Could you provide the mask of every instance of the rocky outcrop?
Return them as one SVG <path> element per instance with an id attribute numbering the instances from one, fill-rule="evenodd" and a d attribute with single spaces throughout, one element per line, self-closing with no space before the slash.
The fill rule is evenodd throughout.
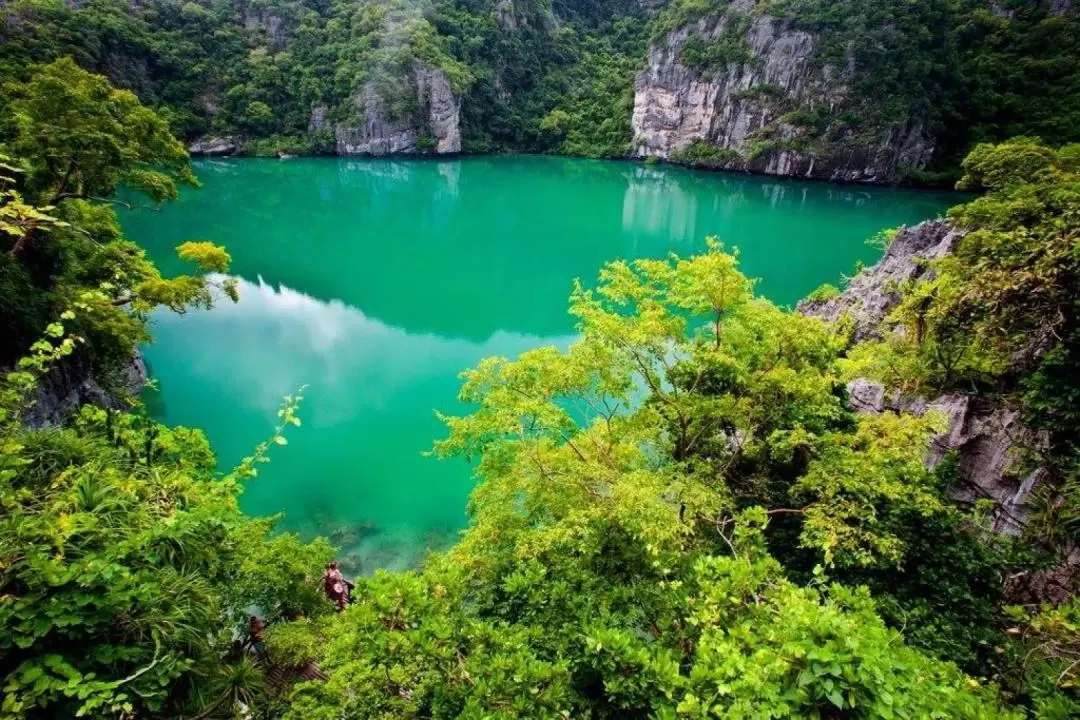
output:
<path id="1" fill-rule="evenodd" d="M 1072 11 L 1072 0 L 1051 0 L 1048 12 L 1052 15 L 1062 16 Z"/>
<path id="2" fill-rule="evenodd" d="M 230 136 L 206 136 L 197 139 L 188 145 L 187 150 L 190 155 L 197 156 L 220 157 L 236 154 L 240 150 L 241 144 L 237 138 Z"/>
<path id="3" fill-rule="evenodd" d="M 515 30 L 521 27 L 528 27 L 528 21 L 527 17 L 518 12 L 513 0 L 497 0 L 495 7 L 496 20 L 503 29 L 510 30 Z"/>
<path id="4" fill-rule="evenodd" d="M 953 392 L 930 399 L 903 396 L 867 379 L 857 379 L 848 384 L 849 403 L 858 413 L 907 412 L 922 416 L 933 411 L 945 420 L 945 431 L 934 437 L 925 457 L 926 466 L 934 469 L 951 453 L 957 454 L 956 481 L 951 492 L 958 502 L 969 505 L 986 498 L 995 501 L 994 530 L 1015 536 L 1021 529 L 1033 494 L 1047 475 L 1045 469 L 1024 467 L 1019 450 L 1045 447 L 1049 438 L 1022 425 L 1019 408 L 974 395 Z M 899 289 L 907 282 L 929 278 L 932 271 L 925 262 L 952 252 L 964 234 L 941 219 L 898 231 L 881 261 L 853 278 L 843 293 L 827 301 L 805 301 L 799 305 L 799 311 L 835 322 L 843 317 L 852 325 L 854 342 L 880 337 L 881 325 L 900 301 Z"/>
<path id="5" fill-rule="evenodd" d="M 1007 578 L 1003 588 L 1005 599 L 1008 604 L 1037 606 L 1046 603 L 1057 606 L 1068 602 L 1080 592 L 1080 548 L 1072 550 L 1065 558 L 1064 562 L 1052 567 L 1021 572 Z"/>
<path id="6" fill-rule="evenodd" d="M 308 131 L 315 132 L 325 129 L 328 125 L 328 108 L 324 105 L 318 105 L 313 107 L 310 113 L 309 118 Z"/>
<path id="7" fill-rule="evenodd" d="M 147 370 L 140 352 L 135 350 L 130 360 L 113 371 L 108 377 L 99 379 L 95 377 L 88 363 L 70 357 L 57 364 L 49 373 L 39 380 L 33 404 L 24 412 L 23 419 L 25 425 L 36 429 L 59 426 L 74 414 L 82 404 L 92 404 L 106 408 L 120 409 L 129 407 L 128 398 L 141 392 L 147 381 Z"/>
<path id="8" fill-rule="evenodd" d="M 280 15 L 266 8 L 249 5 L 243 9 L 243 18 L 244 28 L 249 31 L 258 31 L 264 34 L 270 50 L 275 53 L 283 50 L 288 40 L 288 33 L 291 23 L 287 23 Z"/>
<path id="9" fill-rule="evenodd" d="M 950 228 L 947 221 L 939 219 L 922 223 L 914 227 L 898 229 L 881 260 L 852 279 L 843 293 L 831 299 L 821 301 L 805 300 L 799 304 L 799 310 L 805 314 L 818 316 L 830 321 L 836 321 L 845 315 L 853 324 L 853 343 L 879 336 L 880 325 L 901 300 L 897 287 L 928 277 L 931 271 L 926 262 L 952 253 L 965 232 Z"/>
<path id="10" fill-rule="evenodd" d="M 956 481 L 952 489 L 954 500 L 969 506 L 986 499 L 994 500 L 997 508 L 993 517 L 993 529 L 1001 534 L 1015 535 L 1020 532 L 1033 491 L 1045 477 L 1046 471 L 1040 468 L 1024 472 L 1017 451 L 1021 447 L 1030 449 L 1045 447 L 1048 437 L 1023 427 L 1018 409 L 993 403 L 976 396 L 954 393 L 928 400 L 891 393 L 881 384 L 863 379 L 858 379 L 848 384 L 849 401 L 854 410 L 865 413 L 908 412 L 922 417 L 931 412 L 944 419 L 945 430 L 933 438 L 924 459 L 927 468 L 934 469 L 952 452 L 957 455 Z"/>
<path id="11" fill-rule="evenodd" d="M 415 61 L 410 64 L 407 77 L 401 79 L 410 97 L 399 98 L 409 109 L 404 112 L 395 112 L 390 102 L 380 93 L 379 86 L 375 81 L 367 81 L 353 101 L 364 117 L 361 123 L 338 123 L 334 128 L 337 154 L 346 155 L 378 155 L 423 153 L 448 154 L 461 152 L 460 101 L 455 95 L 445 74 L 440 70 Z"/>
<path id="12" fill-rule="evenodd" d="M 734 0 L 723 15 L 705 18 L 672 32 L 648 49 L 648 66 L 636 78 L 632 121 L 635 155 L 675 159 L 696 141 L 732 155 L 719 165 L 726 168 L 777 175 L 879 183 L 891 182 L 906 170 L 925 167 L 933 153 L 933 143 L 918 117 L 901 118 L 874 130 L 846 128 L 840 120 L 847 113 L 861 114 L 849 86 L 857 69 L 851 55 L 842 66 L 819 63 L 820 38 L 786 20 L 775 19 L 757 7 L 759 0 Z M 683 55 L 689 41 L 711 47 L 721 42 L 737 50 L 726 64 L 707 70 L 687 66 Z M 798 123 L 796 110 L 817 113 L 823 109 L 832 120 L 828 141 Z"/>

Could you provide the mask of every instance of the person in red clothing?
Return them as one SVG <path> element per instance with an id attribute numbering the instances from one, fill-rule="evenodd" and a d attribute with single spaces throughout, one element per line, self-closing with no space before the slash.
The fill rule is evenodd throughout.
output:
<path id="1" fill-rule="evenodd" d="M 324 589 L 328 596 L 338 607 L 338 612 L 343 611 L 349 600 L 349 585 L 340 571 L 336 562 L 331 562 L 327 566 L 323 576 Z"/>

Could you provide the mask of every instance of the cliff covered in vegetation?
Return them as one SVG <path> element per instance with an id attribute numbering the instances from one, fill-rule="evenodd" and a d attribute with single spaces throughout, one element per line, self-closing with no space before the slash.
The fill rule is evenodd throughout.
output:
<path id="1" fill-rule="evenodd" d="M 976 143 L 1032 134 L 1056 145 L 1076 140 L 1080 115 L 1080 16 L 1072 3 L 1050 0 L 837 0 L 676 0 L 672 2 L 491 0 L 376 0 L 320 2 L 296 0 L 155 0 L 151 2 L 16 0 L 0 8 L 0 68 L 7 77 L 25 77 L 29 63 L 71 54 L 86 69 L 103 73 L 162 113 L 178 135 L 193 141 L 192 151 L 273 153 L 423 153 L 525 151 L 613 157 L 652 156 L 695 166 L 865 182 L 936 181 L 956 177 L 960 160 Z"/>
<path id="2" fill-rule="evenodd" d="M 646 68 L 637 75 L 633 122 L 636 152 L 703 166 L 848 181 L 891 182 L 907 178 L 930 179 L 925 170 L 949 170 L 975 142 L 1033 133 L 1057 143 L 1075 140 L 1075 122 L 1077 82 L 1077 18 L 1069 3 L 917 2 L 744 0 L 707 2 L 676 0 L 654 20 Z M 1053 107 L 1023 107 L 1038 86 Z"/>
<path id="3" fill-rule="evenodd" d="M 678 2 L 657 22 L 659 38 L 650 46 L 646 68 L 637 77 L 633 123 L 637 154 L 772 174 L 850 181 L 890 181 L 905 171 L 926 168 L 935 151 L 927 98 L 911 104 L 903 94 L 932 80 L 913 75 L 924 68 L 908 68 L 898 61 L 896 71 L 913 73 L 890 90 L 877 85 L 871 93 L 867 76 L 876 73 L 860 47 L 885 39 L 896 47 L 879 49 L 886 58 L 903 51 L 932 55 L 940 38 L 931 38 L 923 47 L 912 37 L 923 26 L 941 26 L 940 19 L 916 10 L 911 17 L 889 17 L 887 2 L 877 12 L 845 17 L 847 27 L 830 25 L 820 28 L 810 17 L 812 6 L 741 0 L 704 7 Z M 911 6 L 933 10 L 933 2 Z M 907 23 L 884 31 L 898 19 Z M 852 14 L 868 8 L 847 7 Z M 880 107 L 884 98 L 893 108 Z M 898 47 L 911 41 L 912 48 Z"/>

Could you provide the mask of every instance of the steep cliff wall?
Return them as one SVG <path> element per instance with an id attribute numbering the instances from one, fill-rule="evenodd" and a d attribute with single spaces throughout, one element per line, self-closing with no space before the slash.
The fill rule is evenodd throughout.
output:
<path id="1" fill-rule="evenodd" d="M 994 517 L 994 529 L 1007 535 L 1020 532 L 1032 496 L 1046 476 L 1045 470 L 1021 471 L 1017 450 L 1044 447 L 1048 438 L 1023 426 L 1018 408 L 974 395 L 952 392 L 930 399 L 902 396 L 875 382 L 859 379 L 849 383 L 848 390 L 852 406 L 858 412 L 910 412 L 920 415 L 933 411 L 945 417 L 947 429 L 935 438 L 925 458 L 928 467 L 936 467 L 948 454 L 956 452 L 958 461 L 956 483 L 952 489 L 953 496 L 960 502 L 970 504 L 982 499 L 994 499 L 998 509 Z M 936 220 L 900 230 L 880 262 L 857 275 L 842 294 L 827 301 L 805 301 L 798 306 L 801 312 L 835 322 L 843 317 L 853 324 L 853 342 L 880 336 L 880 325 L 901 300 L 896 288 L 903 283 L 924 278 L 930 271 L 924 262 L 952 253 L 964 233 L 950 228 L 945 220 Z"/>
<path id="2" fill-rule="evenodd" d="M 461 151 L 460 103 L 443 71 L 428 67 L 415 60 L 401 79 L 398 103 L 391 102 L 375 81 L 367 81 L 353 101 L 364 117 L 360 123 L 344 122 L 334 125 L 334 131 L 337 153 L 345 155 L 367 154 L 374 155 L 428 152 L 439 154 L 455 153 Z M 395 104 L 404 105 L 404 111 L 393 108 Z"/>
<path id="3" fill-rule="evenodd" d="M 647 68 L 637 75 L 632 122 L 635 154 L 692 162 L 704 159 L 712 166 L 772 174 L 867 182 L 891 182 L 906 170 L 923 168 L 933 156 L 933 142 L 922 119 L 911 114 L 884 122 L 866 122 L 870 116 L 851 84 L 860 70 L 850 46 L 842 62 L 826 62 L 821 59 L 822 37 L 791 20 L 771 17 L 757 0 L 734 0 L 720 16 L 707 16 L 671 31 L 649 47 Z"/>

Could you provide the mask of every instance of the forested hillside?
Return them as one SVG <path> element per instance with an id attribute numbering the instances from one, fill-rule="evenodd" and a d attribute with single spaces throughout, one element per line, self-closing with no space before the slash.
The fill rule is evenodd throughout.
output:
<path id="1" fill-rule="evenodd" d="M 30 64 L 65 55 L 136 94 L 168 120 L 174 132 L 209 153 L 427 153 L 521 151 L 616 157 L 651 155 L 699 166 L 873 182 L 955 180 L 961 158 L 977 143 L 1030 134 L 1054 145 L 1076 140 L 1080 108 L 1080 15 L 1069 0 L 680 0 L 671 2 L 495 0 L 429 1 L 170 0 L 130 3 L 119 0 L 15 0 L 0 9 L 0 67 L 5 77 L 25 77 Z"/>

